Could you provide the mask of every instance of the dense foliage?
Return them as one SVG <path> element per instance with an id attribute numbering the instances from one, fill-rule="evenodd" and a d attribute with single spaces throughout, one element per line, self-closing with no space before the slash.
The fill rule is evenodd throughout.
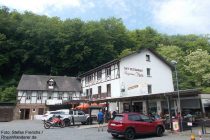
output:
<path id="1" fill-rule="evenodd" d="M 129 31 L 124 25 L 121 19 L 112 18 L 102 19 L 99 21 L 91 21 L 85 22 L 79 19 L 72 19 L 60 20 L 59 18 L 55 17 L 40 16 L 30 12 L 26 12 L 22 14 L 15 11 L 11 11 L 6 7 L 1 7 L 0 10 L 0 89 L 0 101 L 13 100 L 16 93 L 14 90 L 18 83 L 22 74 L 64 75 L 75 76 L 86 71 L 116 58 L 122 57 L 134 51 L 137 51 L 142 48 L 153 48 L 162 55 L 169 61 L 174 60 L 178 61 L 177 66 L 180 81 L 179 81 L 181 89 L 193 88 L 201 88 L 207 91 L 210 84 L 210 45 L 208 36 L 188 35 L 174 35 L 172 36 L 161 34 L 149 27 L 132 31 Z M 13 95 L 9 93 L 13 91 Z"/>

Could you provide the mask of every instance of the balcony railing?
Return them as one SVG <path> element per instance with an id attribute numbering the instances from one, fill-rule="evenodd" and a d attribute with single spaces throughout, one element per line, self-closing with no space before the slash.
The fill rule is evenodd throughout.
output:
<path id="1" fill-rule="evenodd" d="M 111 93 L 101 93 L 99 94 L 95 94 L 91 96 L 93 97 L 87 96 L 82 96 L 81 99 L 86 100 L 100 99 L 104 99 L 108 97 L 111 97 Z"/>

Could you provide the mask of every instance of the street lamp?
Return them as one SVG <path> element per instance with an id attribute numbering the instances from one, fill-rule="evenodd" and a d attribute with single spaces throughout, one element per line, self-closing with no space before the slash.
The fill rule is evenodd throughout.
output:
<path id="1" fill-rule="evenodd" d="M 182 113 L 181 109 L 180 100 L 179 85 L 178 80 L 177 67 L 176 68 L 177 64 L 177 61 L 173 60 L 171 62 L 174 66 L 175 70 L 176 84 L 177 89 L 175 90 L 177 90 L 178 98 L 178 111 L 180 114 L 180 126 L 181 124 L 180 128 L 181 127 L 180 131 L 184 130 L 183 129 L 182 122 Z"/>

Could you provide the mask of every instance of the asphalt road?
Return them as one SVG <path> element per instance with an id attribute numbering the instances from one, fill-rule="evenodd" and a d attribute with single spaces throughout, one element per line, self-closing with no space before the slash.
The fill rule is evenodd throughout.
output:
<path id="1" fill-rule="evenodd" d="M 44 129 L 42 121 L 19 120 L 18 121 L 6 122 L 0 122 L 0 140 L 11 140 L 22 139 L 29 140 L 27 139 L 33 140 L 31 139 L 38 140 L 113 140 L 112 136 L 108 133 L 106 131 L 107 128 L 105 126 L 103 133 L 102 131 L 98 132 L 97 128 L 90 128 L 87 126 L 74 126 L 62 128 L 57 127 L 49 129 Z M 186 133 L 178 134 L 173 134 L 166 132 L 163 137 L 149 136 L 140 136 L 135 139 L 138 140 L 167 140 L 190 140 L 190 135 L 184 134 Z M 206 137 L 205 137 L 201 140 L 210 140 L 210 138 Z M 123 140 L 125 138 L 121 137 L 117 139 L 119 140 Z M 197 136 L 196 139 L 200 139 Z"/>

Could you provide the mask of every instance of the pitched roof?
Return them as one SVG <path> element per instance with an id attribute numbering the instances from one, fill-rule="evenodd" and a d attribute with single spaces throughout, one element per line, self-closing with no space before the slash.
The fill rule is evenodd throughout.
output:
<path id="1" fill-rule="evenodd" d="M 40 90 L 45 91 L 43 90 L 48 90 L 48 88 L 47 84 L 48 80 L 52 79 L 54 80 L 56 84 L 56 88 L 54 88 L 54 91 L 81 91 L 81 84 L 79 80 L 75 77 L 60 76 L 56 76 L 38 75 L 27 75 L 23 74 L 20 81 L 19 82 L 17 89 L 18 90 Z"/>
<path id="2" fill-rule="evenodd" d="M 173 70 L 174 68 L 174 66 L 163 58 L 163 57 L 152 49 L 150 48 L 143 48 L 139 50 L 129 54 L 121 58 L 115 59 L 111 61 L 97 67 L 81 74 L 80 73 L 79 77 L 82 77 L 90 74 L 96 71 L 107 67 L 115 63 L 121 62 L 120 61 L 121 59 L 131 55 L 140 53 L 144 50 L 147 50 L 154 54 L 156 56 L 163 62 L 167 65 Z"/>

